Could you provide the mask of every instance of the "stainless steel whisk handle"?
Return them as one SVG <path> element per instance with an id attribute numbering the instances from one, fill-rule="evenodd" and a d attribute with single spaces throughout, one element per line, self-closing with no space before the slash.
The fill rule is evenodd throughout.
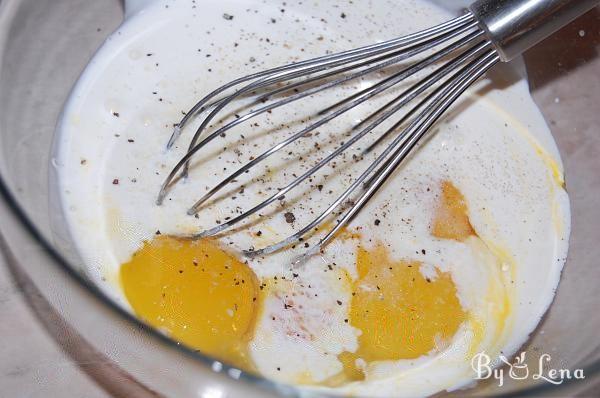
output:
<path id="1" fill-rule="evenodd" d="M 600 3 L 600 0 L 477 0 L 469 8 L 482 27 L 487 33 L 488 38 L 496 48 L 503 62 L 508 62 L 559 29 Z"/>

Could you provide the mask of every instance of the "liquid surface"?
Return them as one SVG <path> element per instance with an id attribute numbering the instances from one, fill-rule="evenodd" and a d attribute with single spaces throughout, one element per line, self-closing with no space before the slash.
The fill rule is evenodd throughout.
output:
<path id="1" fill-rule="evenodd" d="M 66 222 L 90 277 L 115 300 L 150 324 L 196 351 L 277 381 L 328 394 L 368 396 L 424 396 L 470 384 L 474 376 L 469 360 L 483 350 L 492 357 L 515 352 L 532 332 L 552 300 L 566 253 L 569 230 L 568 198 L 563 188 L 562 165 L 550 132 L 529 95 L 527 85 L 512 69 L 501 68 L 473 86 L 436 126 L 435 131 L 402 166 L 337 239 L 299 268 L 291 261 L 316 242 L 327 228 L 317 231 L 300 244 L 269 256 L 246 259 L 240 253 L 243 249 L 263 247 L 291 235 L 322 212 L 385 147 L 381 146 L 363 156 L 364 149 L 390 126 L 383 125 L 280 202 L 264 210 L 264 217 L 210 241 L 179 241 L 171 236 L 190 234 L 217 225 L 264 200 L 344 141 L 358 122 L 405 89 L 394 88 L 285 149 L 227 187 L 229 195 L 206 204 L 195 218 L 186 214 L 186 209 L 220 180 L 254 157 L 307 125 L 320 110 L 388 76 L 367 76 L 341 88 L 266 114 L 214 141 L 191 164 L 189 180 L 175 185 L 162 207 L 154 205 L 157 192 L 166 175 L 183 154 L 200 119 L 194 119 L 171 151 L 164 150 L 174 125 L 200 96 L 244 73 L 376 42 L 428 27 L 453 15 L 422 1 L 356 1 L 346 6 L 333 2 L 203 2 L 201 11 L 195 1 L 157 1 L 115 31 L 91 62 L 66 105 L 56 141 L 58 174 Z M 249 109 L 232 109 L 230 118 Z M 333 226 L 334 216 L 324 226 Z"/>

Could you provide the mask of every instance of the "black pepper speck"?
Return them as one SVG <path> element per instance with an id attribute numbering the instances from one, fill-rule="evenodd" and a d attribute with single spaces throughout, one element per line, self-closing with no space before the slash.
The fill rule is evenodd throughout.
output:
<path id="1" fill-rule="evenodd" d="M 284 215 L 285 219 L 287 223 L 292 224 L 296 219 L 295 215 L 291 212 L 286 212 Z"/>

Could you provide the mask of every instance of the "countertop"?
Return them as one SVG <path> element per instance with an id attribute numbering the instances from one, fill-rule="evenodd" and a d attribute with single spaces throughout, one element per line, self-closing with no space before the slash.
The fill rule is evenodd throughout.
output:
<path id="1" fill-rule="evenodd" d="M 31 291 L 32 286 L 28 286 L 28 281 L 22 279 L 18 281 L 8 266 L 5 252 L 0 250 L 0 310 L 3 320 L 0 324 L 0 372 L 0 385 L 2 389 L 0 396 L 7 397 L 62 397 L 67 392 L 69 397 L 101 398 L 109 396 L 65 353 L 59 344 L 45 328 L 30 305 L 27 292 Z"/>

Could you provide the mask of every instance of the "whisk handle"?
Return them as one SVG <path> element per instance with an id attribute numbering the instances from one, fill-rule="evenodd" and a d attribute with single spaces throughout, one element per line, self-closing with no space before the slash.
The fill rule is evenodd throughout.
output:
<path id="1" fill-rule="evenodd" d="M 551 34 L 598 4 L 600 0 L 477 0 L 469 8 L 479 22 L 498 51 L 502 61 L 508 62 Z"/>

